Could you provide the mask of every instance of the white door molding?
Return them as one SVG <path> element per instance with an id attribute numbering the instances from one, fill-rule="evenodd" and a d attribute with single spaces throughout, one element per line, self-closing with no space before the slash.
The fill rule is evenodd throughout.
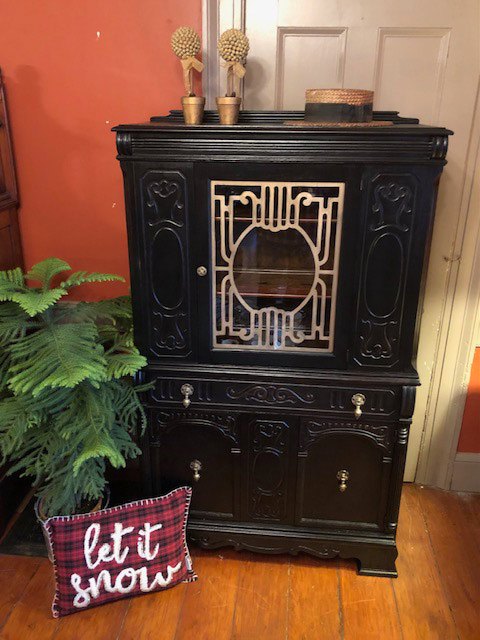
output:
<path id="1" fill-rule="evenodd" d="M 477 340 L 476 329 L 478 320 L 480 297 L 480 77 L 477 86 L 477 97 L 470 138 L 463 188 L 460 213 L 456 236 L 449 259 L 451 268 L 447 284 L 435 361 L 436 365 L 431 379 L 429 397 L 415 481 L 446 489 L 450 488 L 456 455 L 472 361 Z"/>
<path id="2" fill-rule="evenodd" d="M 217 48 L 217 44 L 220 34 L 227 29 L 236 28 L 245 31 L 245 18 L 246 0 L 202 0 L 202 26 L 203 60 L 205 64 L 205 70 L 203 74 L 203 92 L 206 98 L 206 109 L 216 109 L 215 98 L 224 94 L 225 90 L 226 75 L 222 73 L 222 67 Z M 241 82 L 241 93 L 243 99 L 243 82 Z"/>

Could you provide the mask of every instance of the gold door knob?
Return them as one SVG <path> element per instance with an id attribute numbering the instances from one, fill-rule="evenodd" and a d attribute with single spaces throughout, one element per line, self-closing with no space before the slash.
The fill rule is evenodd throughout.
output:
<path id="1" fill-rule="evenodd" d="M 204 266 L 199 266 L 197 269 L 197 275 L 201 277 L 204 277 L 207 273 L 207 268 Z"/>
<path id="2" fill-rule="evenodd" d="M 339 482 L 339 489 L 342 493 L 343 492 L 347 489 L 347 482 L 349 478 L 349 472 L 346 470 L 339 470 L 336 477 Z"/>
<path id="3" fill-rule="evenodd" d="M 202 470 L 202 466 L 201 462 L 197 460 L 193 460 L 190 464 L 190 468 L 193 472 L 193 478 L 196 483 L 200 480 L 200 471 Z"/>
<path id="4" fill-rule="evenodd" d="M 193 386 L 187 383 L 188 384 L 183 384 L 180 390 L 182 395 L 184 396 L 183 401 L 182 400 L 183 405 L 186 409 L 190 406 L 191 402 L 190 397 L 193 394 L 194 390 Z"/>
<path id="5" fill-rule="evenodd" d="M 355 407 L 354 415 L 357 420 L 361 417 L 362 413 L 362 409 L 361 408 L 365 403 L 366 399 L 365 395 L 364 395 L 360 393 L 357 393 L 353 395 L 351 399 L 352 403 Z"/>

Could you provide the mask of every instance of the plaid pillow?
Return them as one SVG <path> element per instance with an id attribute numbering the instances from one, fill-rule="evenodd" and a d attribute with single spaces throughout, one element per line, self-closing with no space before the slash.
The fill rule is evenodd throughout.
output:
<path id="1" fill-rule="evenodd" d="M 53 551 L 56 582 L 56 592 L 52 607 L 54 617 L 62 616 L 122 598 L 172 587 L 180 583 L 196 580 L 186 542 L 186 525 L 192 490 L 186 487 L 181 487 L 162 497 L 142 500 L 88 514 L 52 517 L 44 523 Z"/>

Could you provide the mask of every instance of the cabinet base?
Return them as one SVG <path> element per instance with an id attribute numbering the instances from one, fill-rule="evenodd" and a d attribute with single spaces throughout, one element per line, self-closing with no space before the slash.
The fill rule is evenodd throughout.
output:
<path id="1" fill-rule="evenodd" d="M 213 549 L 230 546 L 235 549 L 268 554 L 287 554 L 296 555 L 304 553 L 323 559 L 340 558 L 357 560 L 359 574 L 367 576 L 388 577 L 393 578 L 398 576 L 395 563 L 398 553 L 394 539 L 336 533 L 297 532 L 292 531 L 244 527 L 238 525 L 199 524 L 195 523 L 188 526 L 188 541 L 206 549 Z"/>

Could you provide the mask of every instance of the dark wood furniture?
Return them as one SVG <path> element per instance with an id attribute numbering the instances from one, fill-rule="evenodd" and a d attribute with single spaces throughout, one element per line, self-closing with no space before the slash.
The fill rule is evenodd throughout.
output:
<path id="1" fill-rule="evenodd" d="M 0 271 L 23 265 L 23 259 L 17 213 L 18 200 L 13 152 L 9 127 L 3 80 L 0 71 Z M 15 476 L 11 477 L 6 476 L 6 467 L 0 467 L 0 538 L 3 533 L 10 519 L 28 488 L 28 482 Z"/>
<path id="2" fill-rule="evenodd" d="M 449 130 L 420 125 L 393 112 L 376 112 L 373 119 L 393 122 L 386 127 L 320 128 L 290 126 L 284 122 L 302 118 L 299 112 L 243 112 L 238 126 L 220 127 L 210 111 L 203 126 L 184 126 L 178 111 L 145 124 L 116 126 L 118 156 L 124 174 L 136 340 L 149 362 L 144 377 L 156 384 L 146 399 L 150 418 L 143 465 L 148 493 L 159 494 L 183 483 L 194 487 L 189 529 L 190 540 L 210 549 L 227 545 L 266 553 L 305 552 L 324 558 L 357 558 L 362 574 L 395 576 L 395 538 L 409 429 L 419 380 L 414 365 L 418 329 L 417 308 L 421 297 L 438 182 L 445 160 Z"/>
<path id="3" fill-rule="evenodd" d="M 9 269 L 23 264 L 23 260 L 17 214 L 18 200 L 13 152 L 9 127 L 3 80 L 0 70 L 0 270 Z"/>

